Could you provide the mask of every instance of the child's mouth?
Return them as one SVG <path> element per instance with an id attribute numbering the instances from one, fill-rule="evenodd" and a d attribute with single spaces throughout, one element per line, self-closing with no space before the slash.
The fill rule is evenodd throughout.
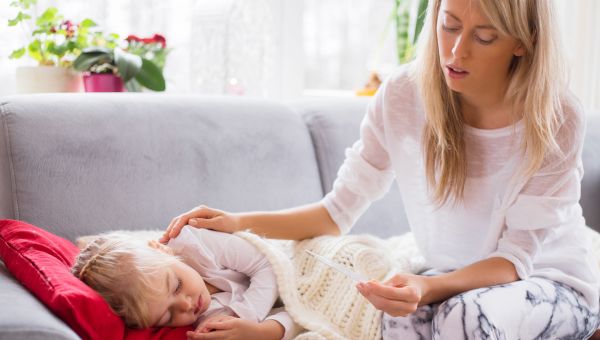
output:
<path id="1" fill-rule="evenodd" d="M 194 314 L 198 314 L 200 312 L 202 305 L 202 297 L 201 295 L 198 299 L 196 308 L 194 310 Z"/>

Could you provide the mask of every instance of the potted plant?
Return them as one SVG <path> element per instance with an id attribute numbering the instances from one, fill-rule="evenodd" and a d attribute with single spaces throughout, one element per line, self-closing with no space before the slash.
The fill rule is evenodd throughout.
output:
<path id="1" fill-rule="evenodd" d="M 166 45 L 166 41 L 165 37 L 159 34 L 155 34 L 151 37 L 145 38 L 141 38 L 135 35 L 129 35 L 125 40 L 126 46 L 124 49 L 128 52 L 150 60 L 162 71 L 165 65 L 167 54 L 171 51 Z M 134 78 L 127 83 L 127 90 L 131 92 L 141 91 L 142 87 Z"/>
<path id="2" fill-rule="evenodd" d="M 156 91 L 164 91 L 166 86 L 162 71 L 155 63 L 150 60 L 128 52 L 117 47 L 112 49 L 103 47 L 90 47 L 83 50 L 73 63 L 74 70 L 85 72 L 83 78 L 86 92 L 122 92 L 124 86 L 130 86 L 131 82 L 134 81 L 141 86 Z"/>
<path id="3" fill-rule="evenodd" d="M 17 88 L 19 92 L 76 92 L 81 90 L 81 77 L 70 68 L 73 61 L 83 48 L 88 44 L 90 28 L 97 25 L 88 18 L 78 23 L 67 20 L 53 7 L 48 8 L 34 21 L 29 13 L 30 7 L 36 4 L 37 0 L 15 0 L 10 5 L 18 9 L 18 14 L 7 23 L 11 27 L 20 25 L 23 30 L 28 34 L 28 43 L 24 46 L 13 51 L 8 58 L 17 59 L 28 56 L 37 62 L 38 66 L 23 66 L 17 68 Z"/>

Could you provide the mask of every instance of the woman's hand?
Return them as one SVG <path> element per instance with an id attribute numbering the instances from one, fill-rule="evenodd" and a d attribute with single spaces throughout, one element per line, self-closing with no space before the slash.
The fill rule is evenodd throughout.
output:
<path id="1" fill-rule="evenodd" d="M 419 306 L 425 304 L 423 297 L 429 292 L 429 285 L 428 278 L 430 277 L 408 274 L 397 274 L 384 283 L 372 281 L 357 284 L 357 288 L 362 295 L 368 300 L 378 309 L 392 316 L 405 316 L 416 311 Z"/>
<path id="2" fill-rule="evenodd" d="M 205 228 L 223 232 L 232 233 L 240 230 L 241 228 L 239 218 L 233 214 L 201 205 L 189 211 L 174 218 L 170 223 L 165 232 L 159 241 L 163 243 L 168 243 L 169 239 L 177 237 L 184 226 L 189 224 L 190 225 L 197 228 Z"/>
<path id="3" fill-rule="evenodd" d="M 261 323 L 248 320 L 244 320 L 233 316 L 224 316 L 222 315 L 215 318 L 211 318 L 198 327 L 195 331 L 191 331 L 186 333 L 188 339 L 194 340 L 207 339 L 225 339 L 232 340 L 255 339 L 267 340 L 270 339 L 280 339 L 283 337 L 285 330 L 279 323 L 273 320 L 267 320 Z"/>

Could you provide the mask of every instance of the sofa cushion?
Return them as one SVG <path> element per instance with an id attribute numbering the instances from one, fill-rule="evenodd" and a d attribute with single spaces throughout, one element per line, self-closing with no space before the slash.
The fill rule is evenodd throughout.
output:
<path id="1" fill-rule="evenodd" d="M 324 194 L 331 190 L 338 171 L 344 160 L 344 150 L 352 146 L 355 141 L 359 139 L 359 130 L 360 124 L 365 114 L 369 98 L 345 98 L 336 100 L 329 98 L 314 98 L 290 103 L 304 119 L 310 131 L 314 146 Z M 355 234 L 362 233 L 371 233 L 383 238 L 407 232 L 409 228 L 400 192 L 395 182 L 385 197 L 373 203 L 366 213 L 360 217 L 351 231 Z"/>
<path id="2" fill-rule="evenodd" d="M 123 322 L 110 308 L 100 295 L 70 273 L 70 268 L 79 250 L 76 246 L 69 241 L 52 234 L 44 230 L 20 221 L 8 220 L 1 220 L 0 225 L 0 256 L 8 269 L 15 277 L 20 282 L 54 313 L 70 326 L 79 336 L 85 339 L 122 339 L 183 338 L 190 327 L 137 330 L 126 330 Z M 69 333 L 65 332 L 65 338 L 69 338 Z"/>

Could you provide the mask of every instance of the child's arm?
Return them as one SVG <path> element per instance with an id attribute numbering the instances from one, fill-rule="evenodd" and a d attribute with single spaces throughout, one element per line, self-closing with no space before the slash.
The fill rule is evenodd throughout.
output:
<path id="1" fill-rule="evenodd" d="M 283 338 L 285 331 L 284 327 L 278 322 L 274 320 L 266 320 L 260 323 L 229 316 L 221 316 L 221 317 L 211 320 L 204 325 L 204 329 L 199 329 L 193 332 L 187 332 L 188 339 L 221 339 L 225 338 L 230 339 L 249 339 L 280 340 Z"/>

